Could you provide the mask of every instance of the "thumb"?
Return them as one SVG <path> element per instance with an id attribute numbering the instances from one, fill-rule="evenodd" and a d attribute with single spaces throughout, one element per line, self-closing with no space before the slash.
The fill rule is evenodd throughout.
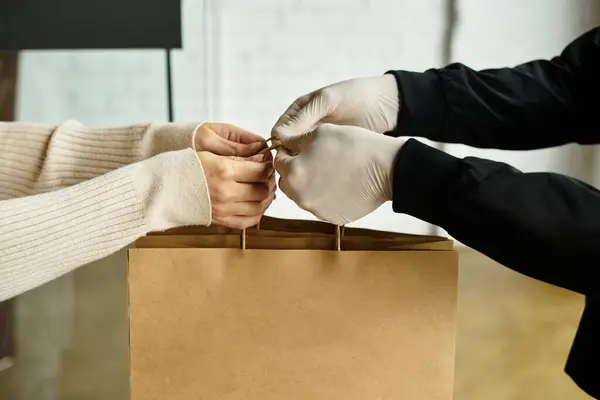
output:
<path id="1" fill-rule="evenodd" d="M 292 168 L 293 162 L 295 158 L 288 149 L 282 146 L 277 149 L 277 151 L 274 163 L 275 169 L 282 178 L 287 176 Z"/>
<path id="2" fill-rule="evenodd" d="M 283 148 L 282 150 L 288 154 L 293 155 L 297 155 L 303 152 L 309 145 L 313 140 L 315 135 L 314 130 L 305 133 L 294 135 L 284 135 L 275 141 L 273 142 L 278 144 L 280 149 Z"/>
<path id="3" fill-rule="evenodd" d="M 266 182 L 272 176 L 273 165 L 270 163 L 258 162 L 254 162 L 247 158 L 246 159 L 239 157 L 230 157 L 228 160 L 228 164 L 231 176 L 236 182 L 247 183 L 251 183 Z"/>
<path id="4" fill-rule="evenodd" d="M 304 134 L 313 130 L 320 121 L 331 113 L 330 108 L 320 92 L 315 93 L 301 97 L 289 107 L 275 125 L 272 131 L 272 136 L 282 141 L 287 137 Z"/>

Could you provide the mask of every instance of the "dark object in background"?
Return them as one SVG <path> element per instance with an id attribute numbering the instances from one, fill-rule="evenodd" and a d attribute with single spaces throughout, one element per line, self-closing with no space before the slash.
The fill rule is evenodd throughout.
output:
<path id="1" fill-rule="evenodd" d="M 0 52 L 0 121 L 12 121 L 15 117 L 16 92 L 17 80 L 18 52 L 10 52 L 4 53 Z M 14 342 L 13 312 L 14 306 L 12 299 L 4 302 L 0 302 L 0 371 L 12 365 L 15 353 Z"/>
<path id="2" fill-rule="evenodd" d="M 8 52 L 4 53 L 0 51 L 0 121 L 13 121 L 15 117 L 16 90 L 17 82 L 17 69 L 18 53 L 14 52 Z"/>
<path id="3" fill-rule="evenodd" d="M 166 49 L 167 89 L 168 120 L 173 122 L 173 111 L 171 57 L 170 49 L 182 48 L 181 19 L 181 0 L 0 0 L 0 51 L 79 49 L 135 49 L 145 48 Z"/>
<path id="4" fill-rule="evenodd" d="M 75 49 L 99 49 L 150 48 L 165 49 L 182 48 L 181 30 L 181 0 L 176 0 L 0 0 L 0 50 Z"/>
<path id="5" fill-rule="evenodd" d="M 13 311 L 14 307 L 12 299 L 1 303 L 0 304 L 0 371 L 1 371 L 13 365 L 15 352 L 14 343 Z"/>
<path id="6" fill-rule="evenodd" d="M 173 120 L 172 106 L 170 49 L 182 48 L 181 25 L 181 0 L 6 0 L 0 0 L 0 121 L 13 121 L 15 116 L 18 50 L 97 49 L 122 49 L 145 48 L 166 49 L 169 122 Z M 14 353 L 13 301 L 0 302 L 0 370 L 12 364 Z"/>

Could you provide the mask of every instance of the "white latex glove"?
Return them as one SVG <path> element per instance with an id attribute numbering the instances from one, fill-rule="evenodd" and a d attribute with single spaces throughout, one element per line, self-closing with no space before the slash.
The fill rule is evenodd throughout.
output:
<path id="1" fill-rule="evenodd" d="M 386 202 L 392 200 L 393 182 L 393 171 L 396 159 L 405 140 L 375 134 L 371 131 L 358 127 L 323 124 L 313 131 L 302 135 L 284 135 L 280 136 L 282 146 L 278 148 L 274 166 L 280 175 L 279 185 L 282 191 L 301 208 L 314 214 L 317 218 L 338 225 L 348 224 L 370 213 Z"/>
<path id="2" fill-rule="evenodd" d="M 272 135 L 277 138 L 282 134 L 292 135 L 305 133 L 311 131 L 320 123 L 330 123 L 360 127 L 380 133 L 388 132 L 395 128 L 399 109 L 399 93 L 395 77 L 389 73 L 381 76 L 348 80 L 333 84 L 298 98 L 285 112 L 276 123 L 272 130 Z"/>

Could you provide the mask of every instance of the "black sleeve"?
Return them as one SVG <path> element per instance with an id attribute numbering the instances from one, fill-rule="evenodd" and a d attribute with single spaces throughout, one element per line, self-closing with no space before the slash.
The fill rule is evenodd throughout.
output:
<path id="1" fill-rule="evenodd" d="M 594 398 L 600 399 L 600 384 L 597 379 L 600 374 L 600 297 L 590 295 L 586 297 L 586 304 L 568 359 L 565 369 L 566 373 L 585 391 Z"/>
<path id="2" fill-rule="evenodd" d="M 393 208 L 395 212 L 408 214 L 443 228 L 457 240 L 479 251 L 500 263 L 527 276 L 583 294 L 589 299 L 595 299 L 594 308 L 588 304 L 588 321 L 580 327 L 578 347 L 574 346 L 567 371 L 580 386 L 589 393 L 600 397 L 600 382 L 597 378 L 599 369 L 587 366 L 593 359 L 597 368 L 600 361 L 599 343 L 600 339 L 599 315 L 597 302 L 600 286 L 600 191 L 580 181 L 563 175 L 548 173 L 523 173 L 504 163 L 470 157 L 461 159 L 425 145 L 414 139 L 409 139 L 399 154 L 394 172 Z"/>
<path id="3" fill-rule="evenodd" d="M 600 27 L 584 34 L 565 48 L 561 55 L 550 60 L 537 60 L 514 67 L 476 71 L 458 63 L 439 69 L 431 69 L 422 73 L 406 71 L 389 71 L 396 76 L 402 105 L 398 118 L 398 125 L 393 135 L 424 137 L 436 141 L 448 143 L 461 143 L 475 147 L 514 150 L 525 150 L 551 147 L 573 142 L 584 144 L 600 143 L 600 130 L 596 127 L 600 108 Z"/>

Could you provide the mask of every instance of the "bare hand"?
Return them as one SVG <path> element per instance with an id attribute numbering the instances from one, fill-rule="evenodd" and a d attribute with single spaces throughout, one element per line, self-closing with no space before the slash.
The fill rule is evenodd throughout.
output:
<path id="1" fill-rule="evenodd" d="M 243 229 L 257 224 L 266 210 L 273 200 L 276 188 L 273 163 L 271 154 L 257 155 L 247 158 L 216 155 L 208 151 L 198 152 L 205 175 L 209 190 L 212 212 L 212 221 L 216 224 L 238 229 Z"/>
<path id="2" fill-rule="evenodd" d="M 196 129 L 194 140 L 194 144 L 196 152 L 209 152 L 223 156 L 252 157 L 268 146 L 267 145 L 264 138 L 260 136 L 247 131 L 234 125 L 221 123 L 204 123 Z"/>

